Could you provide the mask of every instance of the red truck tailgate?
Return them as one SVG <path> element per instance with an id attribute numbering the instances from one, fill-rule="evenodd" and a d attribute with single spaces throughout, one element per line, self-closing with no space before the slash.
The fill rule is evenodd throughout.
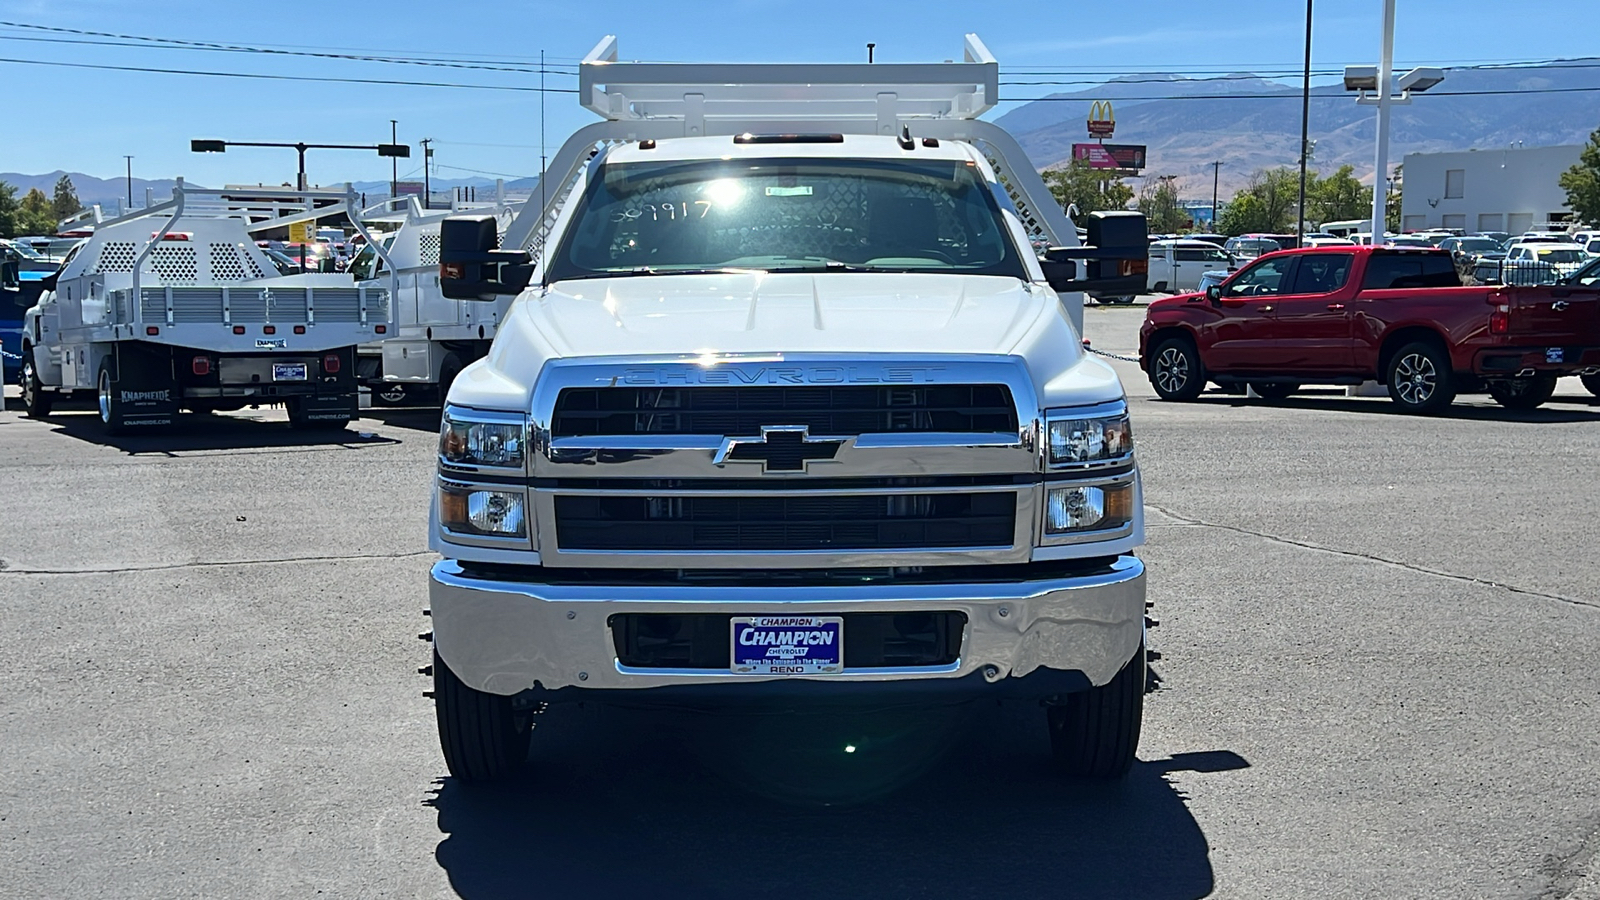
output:
<path id="1" fill-rule="evenodd" d="M 1556 286 L 1505 287 L 1499 294 L 1509 308 L 1508 335 L 1537 337 L 1537 343 L 1551 345 L 1600 345 L 1600 288 Z"/>

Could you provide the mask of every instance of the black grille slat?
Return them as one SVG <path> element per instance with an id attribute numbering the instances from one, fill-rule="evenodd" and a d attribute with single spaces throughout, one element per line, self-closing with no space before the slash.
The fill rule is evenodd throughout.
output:
<path id="1" fill-rule="evenodd" d="M 552 420 L 552 437 L 658 434 L 695 434 L 756 437 L 764 426 L 806 426 L 816 436 L 850 436 L 869 433 L 916 432 L 1000 433 L 1016 431 L 1018 421 L 1009 387 L 997 384 L 945 385 L 762 386 L 744 387 L 703 386 L 660 388 L 616 387 L 564 389 L 558 397 Z"/>
<path id="2" fill-rule="evenodd" d="M 671 497 L 568 495 L 555 497 L 556 540 L 562 550 L 654 551 L 763 551 L 852 550 L 1010 546 L 1014 539 L 1016 494 L 1010 491 L 969 494 L 778 496 L 691 496 Z"/>

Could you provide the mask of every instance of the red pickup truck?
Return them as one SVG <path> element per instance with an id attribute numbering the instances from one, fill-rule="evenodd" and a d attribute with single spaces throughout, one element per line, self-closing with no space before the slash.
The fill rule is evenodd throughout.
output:
<path id="1" fill-rule="evenodd" d="M 1140 332 L 1140 362 L 1160 397 L 1171 400 L 1194 400 L 1209 382 L 1248 386 L 1265 399 L 1284 399 L 1306 383 L 1353 384 L 1368 380 L 1384 382 L 1394 402 L 1408 412 L 1434 413 L 1450 405 L 1458 393 L 1486 392 L 1507 408 L 1531 409 L 1551 398 L 1558 376 L 1581 375 L 1588 389 L 1600 395 L 1600 279 L 1569 279 L 1569 283 L 1524 287 L 1498 285 L 1462 286 L 1450 254 L 1441 250 L 1361 246 L 1331 246 L 1266 253 L 1208 291 L 1152 301 Z"/>

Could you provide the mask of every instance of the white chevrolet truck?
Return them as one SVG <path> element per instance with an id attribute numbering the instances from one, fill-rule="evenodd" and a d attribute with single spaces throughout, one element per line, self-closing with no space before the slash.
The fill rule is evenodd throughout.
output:
<path id="1" fill-rule="evenodd" d="M 441 278 L 446 295 L 485 300 L 517 295 L 487 356 L 463 370 L 447 396 L 432 513 L 432 546 L 445 557 L 431 569 L 432 673 L 441 744 L 450 772 L 465 780 L 491 780 L 516 770 L 529 752 L 531 715 L 545 704 L 584 700 L 676 704 L 1013 699 L 1042 704 L 1057 759 L 1072 775 L 1120 777 L 1137 751 L 1146 678 L 1142 495 L 1124 392 L 1114 371 L 1080 345 L 1081 293 L 1136 294 L 1146 274 L 1145 221 L 1134 212 L 1090 216 L 1085 245 L 1010 135 L 977 117 L 995 102 L 999 69 L 976 36 L 967 36 L 965 62 L 924 65 L 708 65 L 619 63 L 609 37 L 581 64 L 581 100 L 604 119 L 575 133 L 551 164 L 547 204 L 532 203 L 502 235 L 491 216 L 452 217 L 442 225 Z M 1041 260 L 1030 248 L 1033 235 L 1054 246 Z"/>

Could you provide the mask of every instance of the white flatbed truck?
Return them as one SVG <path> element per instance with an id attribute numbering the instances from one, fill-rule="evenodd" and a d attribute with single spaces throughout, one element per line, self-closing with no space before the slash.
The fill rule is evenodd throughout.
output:
<path id="1" fill-rule="evenodd" d="M 251 405 L 283 404 L 295 428 L 341 428 L 357 414 L 356 346 L 386 335 L 391 325 L 391 286 L 358 285 L 344 273 L 282 275 L 256 245 L 253 234 L 345 212 L 360 230 L 355 193 L 251 189 L 243 200 L 237 192 L 188 187 L 180 179 L 169 202 L 97 224 L 92 236 L 72 251 L 23 322 L 23 405 L 34 418 L 48 415 L 56 398 L 76 393 L 93 394 L 104 429 L 111 433 L 170 425 L 179 410 L 224 411 Z"/>

